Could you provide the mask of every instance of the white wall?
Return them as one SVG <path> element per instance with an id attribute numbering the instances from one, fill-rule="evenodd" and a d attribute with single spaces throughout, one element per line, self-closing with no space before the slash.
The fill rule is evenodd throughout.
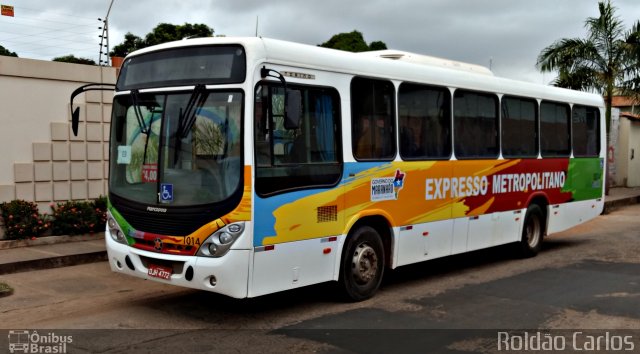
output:
<path id="1" fill-rule="evenodd" d="M 96 91 L 76 97 L 76 104 L 81 107 L 81 121 L 79 137 L 74 137 L 71 132 L 69 102 L 71 92 L 82 84 L 96 82 L 115 83 L 116 68 L 43 61 L 0 56 L 0 202 L 18 199 L 37 202 L 41 212 L 49 212 L 49 204 L 60 201 L 92 199 L 106 194 L 106 175 L 108 156 L 107 142 L 111 108 L 112 93 Z"/>

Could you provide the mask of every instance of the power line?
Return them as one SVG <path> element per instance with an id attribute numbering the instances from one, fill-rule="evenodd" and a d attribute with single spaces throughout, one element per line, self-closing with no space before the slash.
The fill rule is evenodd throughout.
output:
<path id="1" fill-rule="evenodd" d="M 17 52 L 19 56 L 34 58 L 58 57 L 62 55 L 73 54 L 77 56 L 90 57 L 98 62 L 102 60 L 103 44 L 100 43 L 99 51 L 96 51 L 95 44 L 105 39 L 104 22 L 96 17 L 88 17 L 44 9 L 36 9 L 19 6 L 14 6 L 16 17 L 0 17 L 0 44 L 9 43 L 12 48 L 6 48 Z"/>
<path id="2" fill-rule="evenodd" d="M 89 17 L 79 16 L 76 14 L 71 14 L 55 12 L 44 12 L 52 16 L 56 16 L 67 17 L 84 19 L 91 20 L 95 20 L 95 17 Z M 37 9 L 39 10 L 29 8 L 14 6 L 14 9 L 17 9 L 30 11 L 39 13 L 43 13 L 43 9 Z"/>

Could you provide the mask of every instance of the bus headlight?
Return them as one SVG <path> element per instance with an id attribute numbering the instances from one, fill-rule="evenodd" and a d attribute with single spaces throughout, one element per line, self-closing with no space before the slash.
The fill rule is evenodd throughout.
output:
<path id="1" fill-rule="evenodd" d="M 215 257 L 220 257 L 226 254 L 234 243 L 244 231 L 244 222 L 239 222 L 237 223 L 229 224 L 215 232 L 204 241 L 197 254 L 198 256 Z"/>
<path id="2" fill-rule="evenodd" d="M 107 212 L 107 226 L 109 230 L 108 230 L 112 239 L 117 242 L 120 243 L 124 244 L 128 244 L 125 235 L 120 228 L 118 224 L 113 217 L 110 212 Z"/>
<path id="3" fill-rule="evenodd" d="M 219 240 L 221 244 L 227 244 L 233 241 L 233 236 L 226 232 L 222 232 L 219 236 Z"/>

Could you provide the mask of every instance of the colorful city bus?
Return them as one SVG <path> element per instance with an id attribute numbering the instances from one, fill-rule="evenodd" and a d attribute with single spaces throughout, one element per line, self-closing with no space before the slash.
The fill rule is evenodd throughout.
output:
<path id="1" fill-rule="evenodd" d="M 603 209 L 604 161 L 603 98 L 597 95 L 496 77 L 484 67 L 403 52 L 351 53 L 271 39 L 226 37 L 191 39 L 142 49 L 127 55 L 115 86 L 111 120 L 108 221 L 105 235 L 110 266 L 113 271 L 163 283 L 210 291 L 236 298 L 252 297 L 334 280 L 350 300 L 365 300 L 375 294 L 387 269 L 504 244 L 514 244 L 505 248 L 529 257 L 539 252 L 544 236 L 578 225 L 599 215 Z M 105 88 L 89 85 L 77 89 L 72 98 L 84 91 Z M 77 129 L 78 113 L 73 115 L 73 129 Z"/>

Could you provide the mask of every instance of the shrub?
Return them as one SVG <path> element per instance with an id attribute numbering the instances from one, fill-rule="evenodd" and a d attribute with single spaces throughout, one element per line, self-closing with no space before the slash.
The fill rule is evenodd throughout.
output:
<path id="1" fill-rule="evenodd" d="M 53 214 L 52 231 L 53 235 L 73 235 L 97 232 L 104 230 L 106 221 L 106 211 L 107 205 L 105 196 L 92 202 L 78 201 L 73 201 L 52 205 Z"/>
<path id="2" fill-rule="evenodd" d="M 47 216 L 39 215 L 37 204 L 21 200 L 15 200 L 10 202 L 0 203 L 0 214 L 4 220 L 6 236 L 10 239 L 23 239 L 40 236 L 49 229 L 51 225 Z"/>

